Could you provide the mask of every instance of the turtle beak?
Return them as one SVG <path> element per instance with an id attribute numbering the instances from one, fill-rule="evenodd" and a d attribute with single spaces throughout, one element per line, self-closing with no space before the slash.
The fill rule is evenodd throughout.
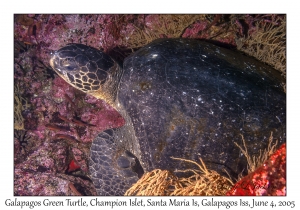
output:
<path id="1" fill-rule="evenodd" d="M 60 76 L 62 73 L 59 67 L 59 59 L 58 59 L 56 51 L 53 52 L 51 52 L 51 57 L 49 62 L 51 67 L 52 67 L 54 71 L 58 73 Z"/>

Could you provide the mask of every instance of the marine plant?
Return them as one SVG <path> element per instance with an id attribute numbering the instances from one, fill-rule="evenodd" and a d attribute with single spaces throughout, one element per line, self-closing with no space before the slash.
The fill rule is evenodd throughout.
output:
<path id="1" fill-rule="evenodd" d="M 24 105 L 22 104 L 27 104 L 27 100 L 23 97 L 21 96 L 20 89 L 18 84 L 17 83 L 14 87 L 14 129 L 19 130 L 24 130 L 24 119 L 22 115 L 22 111 L 24 110 Z"/>
<path id="2" fill-rule="evenodd" d="M 272 66 L 279 71 L 285 76 L 286 72 L 286 16 L 274 16 L 270 15 L 270 20 L 262 19 L 256 22 L 254 30 L 247 33 L 247 36 L 236 38 L 237 49 L 242 51 L 255 58 Z"/>

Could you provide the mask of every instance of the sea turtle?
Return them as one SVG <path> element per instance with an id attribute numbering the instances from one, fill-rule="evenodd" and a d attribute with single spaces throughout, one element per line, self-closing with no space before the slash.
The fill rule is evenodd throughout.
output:
<path id="1" fill-rule="evenodd" d="M 270 132 L 280 143 L 285 142 L 286 124 L 286 96 L 281 85 L 284 81 L 278 72 L 272 68 L 242 54 L 200 40 L 184 39 L 158 39 L 140 49 L 125 59 L 122 67 L 109 56 L 94 48 L 80 44 L 69 44 L 53 53 L 50 62 L 53 69 L 72 86 L 86 93 L 104 100 L 116 109 L 124 118 L 126 122 L 123 127 L 110 129 L 100 133 L 94 140 L 91 147 L 89 170 L 94 184 L 99 195 L 122 195 L 144 173 L 156 168 L 174 171 L 187 168 L 186 163 L 171 159 L 171 156 L 193 160 L 197 160 L 200 156 L 209 168 L 224 174 L 223 168 L 235 177 L 246 168 L 246 159 L 241 156 L 241 152 L 234 142 L 241 143 L 241 134 L 247 142 L 249 154 L 257 154 L 259 149 L 266 147 Z"/>

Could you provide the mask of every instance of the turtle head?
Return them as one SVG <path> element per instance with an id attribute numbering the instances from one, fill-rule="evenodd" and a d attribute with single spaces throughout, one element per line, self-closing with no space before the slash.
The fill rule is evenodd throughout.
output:
<path id="1" fill-rule="evenodd" d="M 113 105 L 116 99 L 116 92 L 118 84 L 119 83 L 122 71 L 119 65 L 111 58 L 106 54 L 94 48 L 85 45 L 79 44 L 68 44 L 68 45 L 52 53 L 50 61 L 50 65 L 57 73 L 61 77 L 71 85 L 76 88 L 84 92 L 92 95 L 98 98 L 104 99 L 104 100 Z"/>

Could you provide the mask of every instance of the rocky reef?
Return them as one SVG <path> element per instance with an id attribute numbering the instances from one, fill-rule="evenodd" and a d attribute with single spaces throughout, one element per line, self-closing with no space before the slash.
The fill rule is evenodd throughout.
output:
<path id="1" fill-rule="evenodd" d="M 103 50 L 115 59 L 121 63 L 132 52 L 158 38 L 191 38 L 204 39 L 217 44 L 242 51 L 274 67 L 285 77 L 286 67 L 286 48 L 285 15 L 192 15 L 114 15 L 110 14 L 102 15 L 53 15 L 45 14 L 41 15 L 15 14 L 14 19 L 14 152 L 14 195 L 97 195 L 88 174 L 88 166 L 89 148 L 94 137 L 100 132 L 107 129 L 122 126 L 124 122 L 123 118 L 111 107 L 103 101 L 82 93 L 69 85 L 52 71 L 49 62 L 51 51 L 56 50 L 69 43 L 81 43 Z M 235 189 L 227 195 L 278 195 L 285 194 L 285 172 L 282 168 L 285 164 L 285 150 L 283 145 L 275 154 L 274 159 L 257 169 L 259 174 L 268 173 L 276 168 L 281 170 L 280 181 L 277 191 L 244 192 L 237 187 L 242 180 L 235 184 Z M 250 174 L 243 179 L 253 179 L 256 175 Z"/>

